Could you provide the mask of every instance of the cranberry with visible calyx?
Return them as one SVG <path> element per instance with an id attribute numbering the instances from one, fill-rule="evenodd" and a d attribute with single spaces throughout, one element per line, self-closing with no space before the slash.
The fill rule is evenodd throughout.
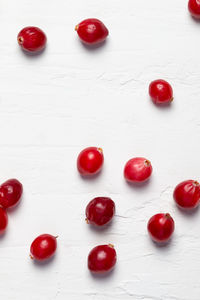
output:
<path id="1" fill-rule="evenodd" d="M 48 259 L 53 256 L 56 250 L 57 246 L 57 237 L 55 237 L 49 234 L 43 234 L 39 236 L 32 242 L 30 249 L 30 257 L 33 259 L 40 260 L 40 261 Z"/>
<path id="2" fill-rule="evenodd" d="M 23 50 L 30 52 L 37 52 L 42 50 L 45 48 L 47 39 L 45 34 L 41 29 L 37 27 L 30 26 L 22 29 L 19 33 L 17 39 L 19 44 Z"/>
<path id="3" fill-rule="evenodd" d="M 15 206 L 19 201 L 21 197 L 23 191 L 23 187 L 21 183 L 16 179 L 10 179 L 0 185 L 0 205 L 5 208 L 9 208 Z"/>
<path id="4" fill-rule="evenodd" d="M 167 81 L 160 79 L 153 81 L 149 86 L 149 94 L 152 100 L 155 104 L 167 104 L 172 102 L 173 98 L 173 90 L 171 86 Z"/>
<path id="5" fill-rule="evenodd" d="M 96 174 L 101 170 L 103 163 L 104 160 L 103 151 L 101 148 L 93 147 L 88 147 L 80 152 L 80 153 L 77 160 L 77 168 L 80 174 L 83 175 L 90 176 Z"/>
<path id="6" fill-rule="evenodd" d="M 87 44 L 95 44 L 103 42 L 106 38 L 108 36 L 109 32 L 105 25 L 99 20 L 94 18 L 92 18 L 84 20 L 75 27 L 75 29 L 77 32 L 81 41 Z"/>
<path id="7" fill-rule="evenodd" d="M 195 208 L 199 205 L 200 201 L 200 185 L 197 181 L 193 180 L 187 180 L 178 184 L 175 189 L 173 195 L 175 201 L 178 206 L 184 209 L 191 209 Z"/>
<path id="8" fill-rule="evenodd" d="M 91 272 L 98 273 L 103 273 L 112 270 L 116 263 L 117 258 L 116 256 L 116 252 L 113 245 L 109 244 L 110 245 L 101 245 L 97 246 L 90 251 L 88 258 L 88 268 Z"/>
<path id="9" fill-rule="evenodd" d="M 175 227 L 173 218 L 168 213 L 164 214 L 165 213 L 160 213 L 151 217 L 148 223 L 147 227 L 150 237 L 151 235 L 152 240 L 159 243 L 166 242 L 169 240 L 174 231 L 174 227 Z"/>
<path id="10" fill-rule="evenodd" d="M 143 182 L 147 180 L 151 175 L 153 169 L 152 168 L 151 162 L 145 158 L 141 157 L 137 157 L 129 160 L 126 164 L 124 170 L 124 175 L 125 179 L 129 182 Z"/>
<path id="11" fill-rule="evenodd" d="M 89 202 L 86 208 L 86 219 L 87 223 L 92 224 L 98 226 L 102 226 L 110 222 L 114 215 L 115 211 L 115 204 L 113 200 L 107 197 L 97 197 L 95 198 Z"/>

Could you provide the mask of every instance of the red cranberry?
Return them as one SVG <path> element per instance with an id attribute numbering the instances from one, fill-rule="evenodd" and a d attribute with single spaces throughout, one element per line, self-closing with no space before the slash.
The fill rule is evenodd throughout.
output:
<path id="1" fill-rule="evenodd" d="M 0 207 L 0 234 L 3 234 L 5 231 L 8 223 L 8 219 L 7 214 L 4 208 Z"/>
<path id="2" fill-rule="evenodd" d="M 46 44 L 47 39 L 45 34 L 41 29 L 37 27 L 30 26 L 22 29 L 19 33 L 17 39 L 19 44 L 22 48 L 22 49 L 27 51 L 30 52 L 37 52 L 43 50 Z"/>
<path id="3" fill-rule="evenodd" d="M 75 27 L 75 29 L 77 32 L 79 36 L 79 37 L 82 41 L 83 42 L 87 44 L 96 44 L 104 41 L 108 35 L 109 34 L 108 30 L 104 24 L 99 20 L 94 18 L 90 18 L 92 19 L 88 19 L 84 20 Z"/>
<path id="4" fill-rule="evenodd" d="M 176 187 L 173 194 L 175 202 L 176 202 L 179 207 L 186 209 L 191 209 L 195 208 L 199 205 L 200 201 L 200 185 L 197 181 L 191 180 L 186 180 L 186 181 L 179 183 Z"/>
<path id="5" fill-rule="evenodd" d="M 89 203 L 86 208 L 86 221 L 91 224 L 98 226 L 102 226 L 110 222 L 114 215 L 115 211 L 115 204 L 112 199 L 105 197 L 97 197 L 92 200 Z"/>
<path id="6" fill-rule="evenodd" d="M 129 160 L 126 164 L 124 170 L 124 176 L 127 181 L 132 182 L 143 182 L 147 180 L 151 175 L 153 169 L 151 164 L 150 161 L 145 158 L 141 157 L 137 157 Z"/>
<path id="7" fill-rule="evenodd" d="M 4 207 L 5 208 L 9 208 L 15 206 L 19 201 L 21 197 L 23 191 L 23 187 L 21 183 L 16 179 L 10 179 L 3 183 L 0 187 L 0 205 Z"/>
<path id="8" fill-rule="evenodd" d="M 113 268 L 116 263 L 116 252 L 113 246 L 113 245 L 108 244 L 110 245 L 101 245 L 97 246 L 90 251 L 88 258 L 88 267 L 90 271 L 97 273 L 103 273 L 109 271 Z"/>
<path id="9" fill-rule="evenodd" d="M 159 79 L 152 82 L 151 83 L 149 87 L 149 94 L 151 98 L 155 104 L 167 104 L 173 101 L 173 91 L 171 86 L 167 81 L 160 79 Z"/>
<path id="10" fill-rule="evenodd" d="M 49 234 L 43 234 L 39 236 L 32 242 L 30 249 L 30 254 L 31 258 L 38 260 L 45 260 L 50 258 L 51 257 L 52 257 L 56 250 L 57 246 L 57 237 L 55 237 Z"/>
<path id="11" fill-rule="evenodd" d="M 156 242 L 167 242 L 170 238 L 174 230 L 175 224 L 174 226 L 174 221 L 170 215 L 168 214 L 160 213 L 151 217 L 148 223 L 148 231 L 153 241 L 154 240 Z"/>
<path id="12" fill-rule="evenodd" d="M 200 1 L 198 0 L 189 0 L 188 4 L 188 8 L 190 13 L 194 18 L 199 19 L 200 19 Z"/>
<path id="13" fill-rule="evenodd" d="M 104 159 L 103 154 L 103 152 L 101 148 L 92 147 L 88 147 L 80 152 L 80 153 L 77 160 L 77 168 L 81 175 L 93 175 L 97 173 L 101 170 L 103 163 Z"/>

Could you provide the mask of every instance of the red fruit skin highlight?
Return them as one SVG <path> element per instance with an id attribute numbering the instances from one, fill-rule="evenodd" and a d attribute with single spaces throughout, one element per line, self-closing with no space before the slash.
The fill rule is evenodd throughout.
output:
<path id="1" fill-rule="evenodd" d="M 160 213 L 151 217 L 148 223 L 147 227 L 149 234 L 153 241 L 160 243 L 166 242 L 169 240 L 173 233 L 175 228 L 174 221 L 170 215 L 168 214 Z"/>
<path id="2" fill-rule="evenodd" d="M 99 20 L 94 18 L 90 18 L 85 20 L 84 20 L 75 27 L 75 29 L 77 32 L 81 41 L 85 43 L 85 44 L 92 45 L 97 44 L 103 42 L 106 38 L 108 36 L 109 32 L 105 25 Z"/>
<path id="3" fill-rule="evenodd" d="M 18 204 L 22 195 L 23 189 L 23 187 L 21 183 L 16 179 L 10 179 L 0 185 L 0 205 L 5 208 L 8 208 L 13 207 Z"/>
<path id="4" fill-rule="evenodd" d="M 88 258 L 88 268 L 91 272 L 98 273 L 103 273 L 112 270 L 116 263 L 117 258 L 115 249 L 114 249 L 113 245 L 109 244 L 110 245 L 101 245 L 97 246 L 90 251 Z"/>
<path id="5" fill-rule="evenodd" d="M 172 102 L 173 98 L 173 90 L 171 86 L 167 81 L 161 79 L 157 79 L 159 80 L 152 81 L 149 86 L 149 94 L 152 100 L 155 104 L 168 104 Z"/>
<path id="6" fill-rule="evenodd" d="M 145 158 L 141 157 L 137 157 L 129 160 L 126 164 L 124 170 L 124 175 L 125 179 L 129 182 L 137 183 L 142 182 L 146 182 L 144 181 L 148 180 L 152 173 L 153 169 L 151 164 L 150 161 Z"/>
<path id="7" fill-rule="evenodd" d="M 199 20 L 200 18 L 200 0 L 189 0 L 188 5 L 188 9 L 190 13 L 194 18 Z"/>
<path id="8" fill-rule="evenodd" d="M 53 256 L 57 248 L 57 237 L 55 237 L 49 234 L 43 234 L 39 236 L 32 242 L 30 249 L 30 255 L 32 259 L 35 259 L 41 261 L 48 259 Z"/>
<path id="9" fill-rule="evenodd" d="M 180 183 L 175 187 L 173 195 L 175 201 L 178 206 L 186 210 L 194 209 L 195 208 L 199 205 L 200 201 L 200 185 L 197 181 L 193 180 L 187 180 Z"/>
<path id="10" fill-rule="evenodd" d="M 101 148 L 93 147 L 88 147 L 81 151 L 77 159 L 77 168 L 80 174 L 86 176 L 91 176 L 97 174 L 101 169 L 103 165 L 104 160 L 103 151 Z"/>
<path id="11" fill-rule="evenodd" d="M 31 26 L 30 26 L 23 28 L 19 33 L 17 37 L 17 39 L 18 43 L 22 49 L 28 52 L 37 52 L 41 51 L 45 48 L 47 40 L 45 33 L 39 28 L 37 27 Z"/>
<path id="12" fill-rule="evenodd" d="M 102 226 L 109 223 L 112 219 L 114 215 L 115 211 L 115 204 L 113 200 L 107 197 L 97 197 L 95 198 L 89 202 L 86 208 L 86 221 L 90 224 L 98 226 Z"/>

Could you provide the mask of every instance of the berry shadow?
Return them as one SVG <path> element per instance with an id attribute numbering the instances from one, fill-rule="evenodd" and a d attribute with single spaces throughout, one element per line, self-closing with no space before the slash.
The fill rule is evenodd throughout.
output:
<path id="1" fill-rule="evenodd" d="M 4 240 L 7 234 L 8 230 L 8 228 L 6 228 L 5 232 L 1 234 L 0 235 L 0 241 Z"/>
<path id="2" fill-rule="evenodd" d="M 173 102 L 175 101 L 173 101 L 169 103 L 161 104 L 157 104 L 153 102 L 151 98 L 148 99 L 153 103 L 151 104 L 155 107 L 157 108 L 155 109 L 162 110 L 166 110 L 164 111 L 169 110 L 171 110 L 173 106 Z"/>
<path id="3" fill-rule="evenodd" d="M 29 59 L 37 59 L 43 56 L 46 51 L 46 48 L 48 47 L 46 47 L 40 51 L 34 52 L 29 52 L 21 48 L 20 51 L 23 55 L 25 57 Z"/>
<path id="4" fill-rule="evenodd" d="M 196 24 L 200 24 L 200 19 L 194 18 L 191 14 L 190 17 L 194 23 L 195 22 Z"/>
<path id="5" fill-rule="evenodd" d="M 178 210 L 182 215 L 187 217 L 188 218 L 194 218 L 192 217 L 197 216 L 198 213 L 199 215 L 200 208 L 199 210 L 199 206 L 198 206 L 195 208 L 188 210 L 185 209 L 180 207 L 177 205 L 175 206 L 179 209 Z"/>
<path id="6" fill-rule="evenodd" d="M 151 184 L 152 180 L 152 175 L 149 179 L 143 182 L 132 182 L 126 181 L 127 186 L 128 186 L 133 189 L 139 190 L 140 189 L 149 188 L 147 187 Z"/>
<path id="7" fill-rule="evenodd" d="M 93 181 L 97 180 L 100 176 L 102 172 L 102 170 L 100 170 L 97 174 L 91 175 L 85 175 L 79 174 L 80 178 L 85 181 Z"/>
<path id="8" fill-rule="evenodd" d="M 95 51 L 99 50 L 103 48 L 108 44 L 107 40 L 104 40 L 103 42 L 92 45 L 86 44 L 84 42 L 80 41 L 80 42 L 84 48 L 88 51 Z"/>
<path id="9" fill-rule="evenodd" d="M 42 261 L 36 260 L 37 259 L 33 259 L 29 258 L 31 259 L 34 266 L 34 267 L 41 268 L 47 267 L 55 262 L 56 258 L 56 255 L 55 255 L 50 258 L 46 260 Z"/>
<path id="10" fill-rule="evenodd" d="M 99 233 L 105 234 L 105 231 L 109 230 L 113 225 L 113 223 L 116 221 L 112 219 L 109 223 L 102 226 L 96 226 L 91 224 L 87 224 L 90 231 L 96 233 L 101 234 Z M 115 218 L 114 216 L 113 218 Z"/>
<path id="11" fill-rule="evenodd" d="M 150 240 L 152 245 L 161 251 L 168 251 L 169 249 L 172 245 L 172 241 L 173 237 L 166 242 L 161 242 L 161 243 L 154 241 L 151 239 Z"/>
<path id="12" fill-rule="evenodd" d="M 107 280 L 114 275 L 116 267 L 113 268 L 113 269 L 107 272 L 103 273 L 98 273 L 90 272 L 91 277 L 96 280 L 103 281 L 106 279 Z"/>

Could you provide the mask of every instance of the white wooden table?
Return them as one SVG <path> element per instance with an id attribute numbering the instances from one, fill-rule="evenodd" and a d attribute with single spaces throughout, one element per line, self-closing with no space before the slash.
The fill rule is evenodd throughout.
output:
<path id="1" fill-rule="evenodd" d="M 151 0 L 147 1 L 131 0 L 78 0 L 74 1 L 28 0 L 9 1 L 0 0 L 0 183 L 15 176 L 24 184 L 24 194 L 21 204 L 9 214 L 9 227 L 7 233 L 0 240 L 0 299 L 5 300 L 130 300 L 200 300 L 200 210 L 190 215 L 181 213 L 175 206 L 172 197 L 173 188 L 181 181 L 187 179 L 199 179 L 200 171 L 200 59 L 200 24 L 188 15 L 186 0 Z M 109 196 L 116 202 L 117 214 L 112 224 L 104 231 L 94 230 L 84 222 L 84 207 L 94 196 Z M 114 272 L 104 277 L 91 276 L 87 269 L 87 255 L 93 246 L 112 242 L 117 250 L 118 261 Z M 81 44 L 74 29 L 75 25 L 86 17 L 95 17 L 101 19 L 109 29 L 110 35 L 104 46 L 91 50 Z M 174 218 L 177 226 L 173 239 L 167 247 L 156 247 L 147 236 L 146 224 L 150 216 L 159 212 L 170 212 Z M 103 172 L 92 180 L 82 180 L 76 169 L 76 158 L 80 150 L 88 146 L 100 146 L 104 149 L 105 161 Z M 132 188 L 123 180 L 123 166 L 128 159 L 135 156 L 144 156 L 151 160 L 154 170 L 151 181 L 141 188 Z M 49 46 L 41 56 L 27 56 L 18 47 L 16 37 L 20 29 L 29 25 L 38 26 L 46 32 Z M 45 232 L 59 235 L 57 254 L 51 262 L 41 265 L 33 263 L 29 258 L 29 248 L 32 241 L 37 235 Z M 148 96 L 148 82 L 158 78 L 166 79 L 173 85 L 175 98 L 170 108 L 159 108 L 153 105 Z"/>

